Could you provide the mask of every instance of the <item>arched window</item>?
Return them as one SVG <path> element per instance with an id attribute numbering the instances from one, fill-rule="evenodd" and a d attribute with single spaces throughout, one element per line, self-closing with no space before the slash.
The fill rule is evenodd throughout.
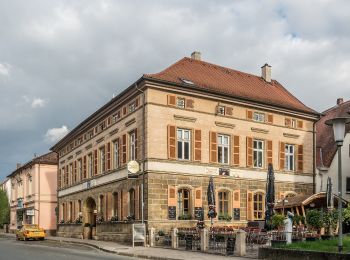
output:
<path id="1" fill-rule="evenodd" d="M 69 221 L 73 221 L 73 205 L 72 200 L 69 204 Z"/>
<path id="2" fill-rule="evenodd" d="M 218 212 L 219 216 L 221 215 L 225 215 L 229 214 L 229 192 L 227 191 L 220 191 L 218 194 Z"/>
<path id="3" fill-rule="evenodd" d="M 260 220 L 264 218 L 264 194 L 262 193 L 255 193 L 254 196 L 254 219 L 256 220 Z"/>
<path id="4" fill-rule="evenodd" d="M 79 215 L 82 211 L 82 204 L 81 200 L 78 200 L 78 213 Z"/>
<path id="5" fill-rule="evenodd" d="M 114 193 L 113 194 L 113 216 L 118 216 L 118 193 L 116 192 Z"/>
<path id="6" fill-rule="evenodd" d="M 65 203 L 62 203 L 61 209 L 62 211 L 61 210 L 62 215 L 61 216 L 61 220 L 66 221 L 66 212 Z"/>
<path id="7" fill-rule="evenodd" d="M 129 216 L 131 216 L 135 217 L 135 191 L 133 188 L 129 190 Z"/>
<path id="8" fill-rule="evenodd" d="M 178 208 L 179 216 L 185 215 L 189 215 L 190 213 L 190 191 L 186 189 L 179 189 L 178 192 Z"/>
<path id="9" fill-rule="evenodd" d="M 102 195 L 100 195 L 99 200 L 99 211 L 100 217 L 103 217 L 104 219 L 104 212 L 105 214 L 104 209 L 104 205 L 105 207 L 104 202 L 104 196 Z"/>

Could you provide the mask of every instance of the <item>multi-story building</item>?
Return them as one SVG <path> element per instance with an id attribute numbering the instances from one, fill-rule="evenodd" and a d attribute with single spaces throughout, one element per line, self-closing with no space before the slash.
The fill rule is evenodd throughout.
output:
<path id="1" fill-rule="evenodd" d="M 333 127 L 324 124 L 328 120 L 337 117 L 350 117 L 350 100 L 345 102 L 344 103 L 343 98 L 338 98 L 337 103 L 334 107 L 330 108 L 322 113 L 322 118 L 316 123 L 317 131 L 317 175 L 316 182 L 317 192 L 326 191 L 327 187 L 327 181 L 328 177 L 331 177 L 333 190 L 333 193 L 338 194 L 338 157 L 337 146 L 334 139 Z M 343 144 L 341 148 L 342 166 L 342 198 L 350 202 L 350 124 L 347 124 Z"/>
<path id="2" fill-rule="evenodd" d="M 275 170 L 277 198 L 301 193 L 312 194 L 314 187 L 315 124 L 319 114 L 303 104 L 275 80 L 271 80 L 271 67 L 266 64 L 262 67 L 262 76 L 257 76 L 201 61 L 201 54 L 195 51 L 190 58 L 184 58 L 159 73 L 145 75 L 81 123 L 52 148 L 59 156 L 58 198 L 60 221 L 73 221 L 82 215 L 83 222 L 95 224 L 96 218 L 124 220 L 130 218 L 141 219 L 141 184 L 144 184 L 145 220 L 149 227 L 155 226 L 166 229 L 176 226 L 194 226 L 203 209 L 205 220 L 208 211 L 207 190 L 210 175 L 214 177 L 217 217 L 214 225 L 246 225 L 249 220 L 260 220 L 264 218 L 265 189 L 268 164 L 272 164 Z M 127 165 L 128 161 L 137 161 L 141 165 L 138 179 L 128 179 Z"/>
<path id="3" fill-rule="evenodd" d="M 56 228 L 56 224 L 57 190 L 57 153 L 51 152 L 40 156 L 35 157 L 31 160 L 23 165 L 17 164 L 17 169 L 12 172 L 8 177 L 11 183 L 11 197 L 10 206 L 11 210 L 10 215 L 10 231 L 14 232 L 18 228 L 24 224 L 37 224 L 44 229 L 47 234 L 51 234 L 55 232 Z"/>

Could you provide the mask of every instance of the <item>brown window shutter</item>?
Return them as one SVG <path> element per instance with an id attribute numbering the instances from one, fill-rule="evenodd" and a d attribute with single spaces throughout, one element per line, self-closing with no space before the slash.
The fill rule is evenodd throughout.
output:
<path id="1" fill-rule="evenodd" d="M 138 96 L 135 100 L 135 107 L 137 108 L 139 105 L 139 98 Z"/>
<path id="2" fill-rule="evenodd" d="M 232 148 L 233 152 L 233 162 L 232 164 L 236 166 L 239 166 L 240 160 L 240 137 L 235 135 L 233 137 L 233 147 L 232 145 L 233 149 Z"/>
<path id="3" fill-rule="evenodd" d="M 297 120 L 297 127 L 301 129 L 303 128 L 303 121 L 301 120 Z"/>
<path id="4" fill-rule="evenodd" d="M 199 188 L 195 188 L 195 207 L 200 207 L 204 206 L 202 204 L 202 187 L 197 187 Z"/>
<path id="5" fill-rule="evenodd" d="M 194 160 L 197 161 L 201 161 L 201 148 L 202 144 L 201 137 L 201 130 L 195 130 L 194 133 L 195 133 L 194 144 Z"/>
<path id="6" fill-rule="evenodd" d="M 241 208 L 240 201 L 240 190 L 234 190 L 232 193 L 232 208 Z"/>
<path id="7" fill-rule="evenodd" d="M 298 161 L 297 168 L 298 166 L 297 171 L 299 172 L 303 172 L 303 145 L 298 145 Z"/>
<path id="8" fill-rule="evenodd" d="M 273 164 L 273 142 L 271 140 L 267 140 L 266 143 L 267 144 L 266 147 L 267 147 L 266 151 L 267 157 L 266 155 L 267 159 L 267 167 L 269 164 Z"/>
<path id="9" fill-rule="evenodd" d="M 127 107 L 125 105 L 123 108 L 123 115 L 124 117 L 127 113 Z"/>
<path id="10" fill-rule="evenodd" d="M 83 159 L 83 178 L 85 179 L 87 176 L 87 169 L 86 154 Z"/>
<path id="11" fill-rule="evenodd" d="M 122 137 L 122 164 L 126 164 L 127 162 L 127 137 L 125 133 Z"/>
<path id="12" fill-rule="evenodd" d="M 110 115 L 107 119 L 107 125 L 109 126 L 111 123 L 111 117 Z"/>
<path id="13" fill-rule="evenodd" d="M 247 137 L 246 140 L 247 152 L 246 150 L 247 156 L 247 163 L 246 161 L 247 167 L 253 167 L 253 139 L 251 137 Z"/>
<path id="14" fill-rule="evenodd" d="M 97 149 L 95 149 L 94 152 L 94 174 L 97 175 L 98 173 L 98 162 Z"/>
<path id="15" fill-rule="evenodd" d="M 174 95 L 168 95 L 167 98 L 168 103 L 167 104 L 171 106 L 175 106 L 176 104 L 176 96 Z"/>
<path id="16" fill-rule="evenodd" d="M 191 109 L 195 108 L 194 107 L 194 100 L 192 99 L 186 99 L 186 106 L 184 107 Z"/>
<path id="17" fill-rule="evenodd" d="M 285 118 L 285 126 L 290 127 L 291 127 L 291 119 L 289 118 Z"/>
<path id="18" fill-rule="evenodd" d="M 168 158 L 171 159 L 176 159 L 176 127 L 172 125 L 168 125 Z"/>
<path id="19" fill-rule="evenodd" d="M 107 151 L 106 155 L 107 153 L 107 157 L 106 164 L 107 162 L 106 168 L 108 172 L 111 168 L 111 144 L 109 141 L 107 144 Z"/>
<path id="20" fill-rule="evenodd" d="M 217 163 L 218 156 L 217 147 L 217 133 L 215 132 L 210 132 L 210 148 L 209 146 L 210 154 L 210 162 L 213 163 Z"/>
<path id="21" fill-rule="evenodd" d="M 246 114 L 248 120 L 252 120 L 253 118 L 253 111 L 249 110 L 248 111 L 247 109 Z"/>
<path id="22" fill-rule="evenodd" d="M 69 182 L 69 172 L 68 171 L 69 167 L 70 166 L 66 165 L 66 171 L 65 172 L 66 178 L 65 183 L 66 181 L 66 186 L 68 186 Z"/>
<path id="23" fill-rule="evenodd" d="M 267 121 L 269 124 L 273 124 L 273 114 L 268 114 L 267 117 Z"/>
<path id="24" fill-rule="evenodd" d="M 225 114 L 231 116 L 233 115 L 233 108 L 231 107 L 225 107 Z"/>
<path id="25" fill-rule="evenodd" d="M 285 144 L 284 142 L 280 142 L 280 146 L 279 159 L 279 166 L 280 170 L 283 170 L 285 167 Z"/>
<path id="26" fill-rule="evenodd" d="M 57 185 L 59 189 L 61 186 L 61 176 L 62 172 L 60 168 L 58 175 L 58 185 Z"/>
<path id="27" fill-rule="evenodd" d="M 135 136 L 135 160 L 139 159 L 138 158 L 138 150 L 139 152 L 138 145 L 138 133 L 137 129 L 134 130 Z"/>
<path id="28" fill-rule="evenodd" d="M 247 221 L 251 221 L 254 220 L 254 206 L 253 208 L 254 204 L 253 197 L 253 192 L 252 192 L 248 190 L 247 191 L 247 203 L 246 207 L 247 213 L 246 212 L 247 216 Z"/>

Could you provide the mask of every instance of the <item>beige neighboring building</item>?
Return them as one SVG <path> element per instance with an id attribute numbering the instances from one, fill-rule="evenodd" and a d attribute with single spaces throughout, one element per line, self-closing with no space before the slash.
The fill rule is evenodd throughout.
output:
<path id="1" fill-rule="evenodd" d="M 145 75 L 82 122 L 52 148 L 59 156 L 58 198 L 59 206 L 59 218 L 61 222 L 72 222 L 82 216 L 83 222 L 97 226 L 97 238 L 106 239 L 102 233 L 109 230 L 108 239 L 118 240 L 117 235 L 111 236 L 129 217 L 141 221 L 141 185 L 144 179 L 145 219 L 148 226 L 166 230 L 175 227 L 195 226 L 203 208 L 206 224 L 208 220 L 207 188 L 210 176 L 214 177 L 216 196 L 216 209 L 218 213 L 214 225 L 227 225 L 244 226 L 250 221 L 264 219 L 265 189 L 268 164 L 273 164 L 275 171 L 277 199 L 298 194 L 312 194 L 314 187 L 314 161 L 315 133 L 314 124 L 320 115 L 303 104 L 275 80 L 271 79 L 271 67 L 266 64 L 262 68 L 262 76 L 256 76 L 202 61 L 200 53 L 194 52 L 190 58 L 184 58 L 159 73 Z M 128 179 L 127 162 L 136 160 L 141 166 L 138 179 Z M 62 235 L 73 236 L 82 233 L 82 228 L 64 224 L 60 227 Z M 111 218 L 121 221 L 110 223 Z"/>
<path id="2" fill-rule="evenodd" d="M 36 157 L 23 165 L 18 164 L 16 169 L 8 176 L 11 184 L 11 197 L 10 206 L 11 210 L 10 215 L 10 231 L 13 232 L 24 224 L 37 224 L 44 229 L 47 234 L 54 234 L 56 230 L 56 224 L 57 190 L 57 153 L 51 152 L 40 156 Z"/>

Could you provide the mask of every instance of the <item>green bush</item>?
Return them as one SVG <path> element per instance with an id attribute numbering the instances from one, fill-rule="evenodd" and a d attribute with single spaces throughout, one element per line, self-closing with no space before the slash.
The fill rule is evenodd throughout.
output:
<path id="1" fill-rule="evenodd" d="M 323 227 L 322 216 L 320 211 L 315 209 L 313 210 L 308 210 L 306 214 L 306 221 L 308 226 L 313 229 L 316 230 L 321 229 L 319 228 Z"/>
<path id="2" fill-rule="evenodd" d="M 10 207 L 8 201 L 8 199 L 6 191 L 0 190 L 0 225 L 7 224 L 11 223 L 10 222 Z"/>
<path id="3" fill-rule="evenodd" d="M 322 220 L 323 226 L 325 228 L 325 232 L 328 236 L 329 235 L 331 234 L 331 230 L 335 230 L 337 226 L 338 220 L 338 211 L 334 209 L 330 211 L 323 212 L 322 216 Z"/>
<path id="4" fill-rule="evenodd" d="M 294 215 L 293 220 L 293 225 L 305 224 L 305 220 L 304 216 L 298 215 Z"/>
<path id="5" fill-rule="evenodd" d="M 232 220 L 232 216 L 230 216 L 230 215 L 226 213 L 227 214 L 220 214 L 218 217 L 219 220 L 231 221 Z"/>
<path id="6" fill-rule="evenodd" d="M 273 216 L 271 220 L 271 224 L 273 229 L 276 229 L 284 227 L 284 224 L 285 216 L 281 214 L 277 214 L 273 215 Z"/>
<path id="7" fill-rule="evenodd" d="M 190 214 L 183 214 L 185 215 L 180 215 L 178 218 L 178 220 L 191 220 L 192 218 Z"/>

